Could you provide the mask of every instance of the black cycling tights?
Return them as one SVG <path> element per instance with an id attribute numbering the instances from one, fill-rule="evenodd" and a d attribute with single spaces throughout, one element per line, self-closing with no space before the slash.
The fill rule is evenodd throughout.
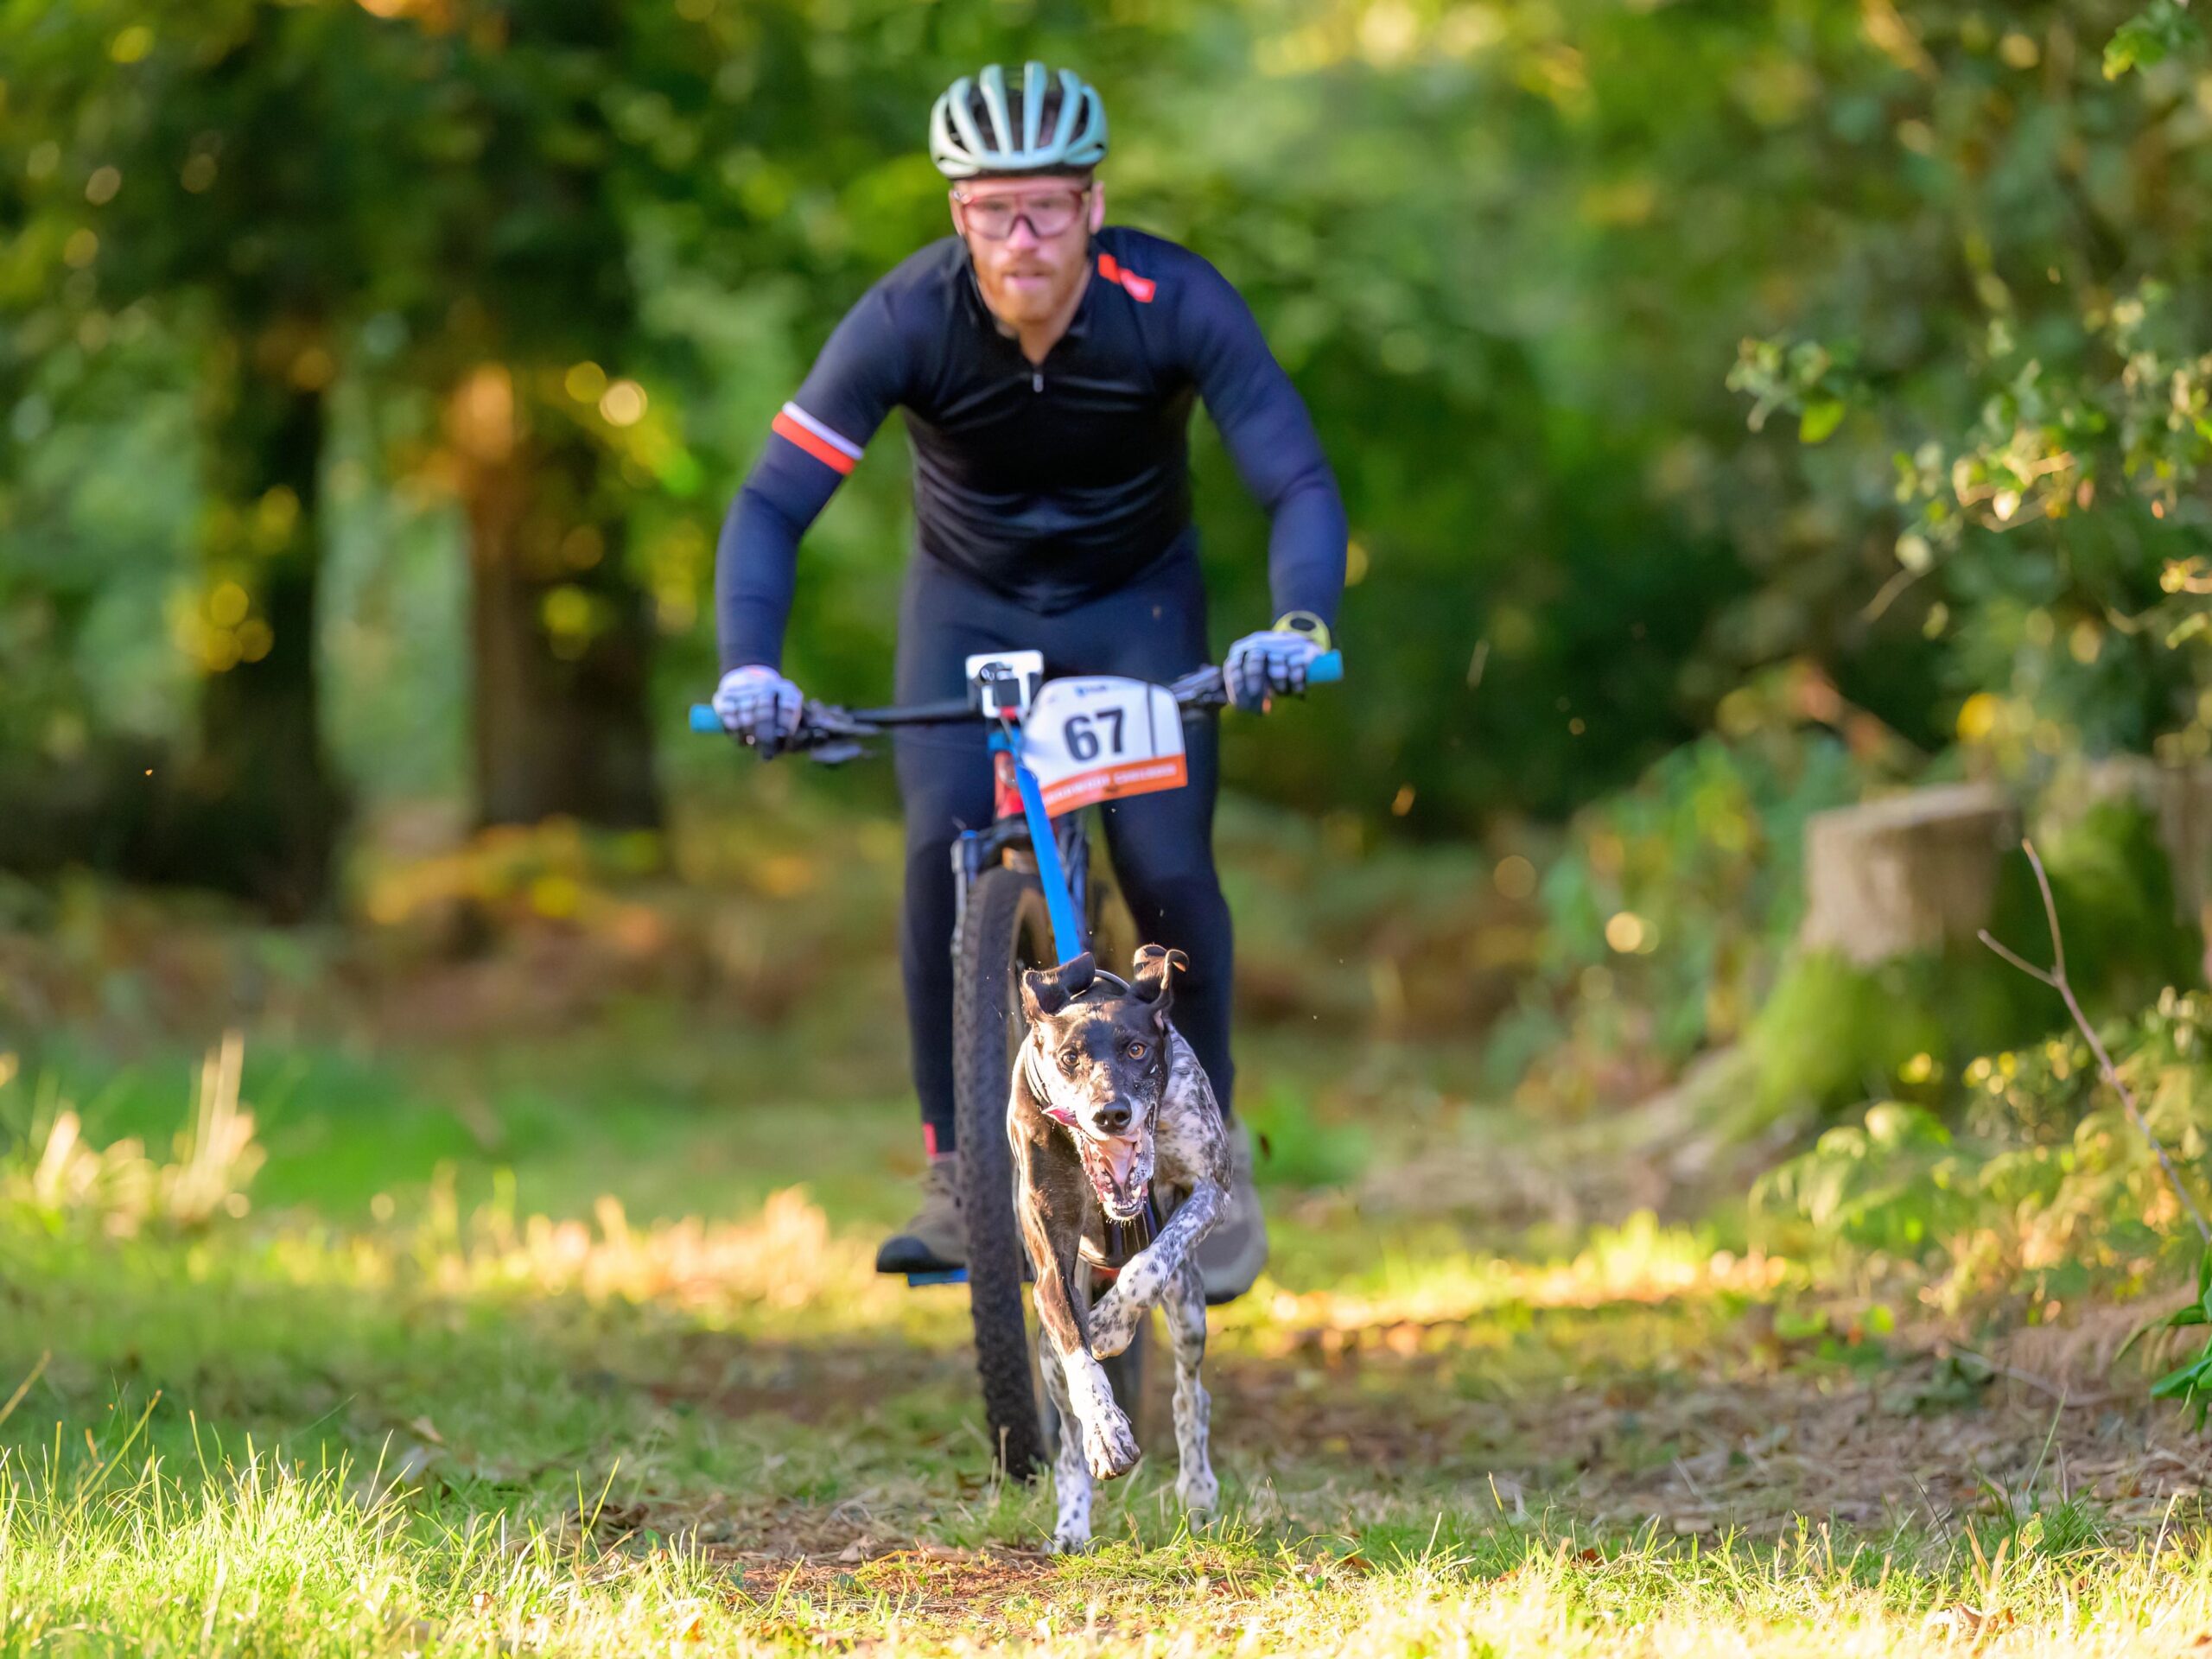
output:
<path id="1" fill-rule="evenodd" d="M 1166 565 L 1109 596 L 1053 614 L 1037 613 L 917 554 L 904 592 L 896 680 L 900 702 L 961 696 L 965 658 L 990 650 L 1039 649 L 1049 677 L 1112 673 L 1163 683 L 1207 660 L 1204 591 L 1194 556 L 1179 550 Z M 1211 718 L 1185 721 L 1189 781 L 1185 787 L 1109 804 L 1101 811 L 1116 883 L 1134 916 L 1140 941 L 1184 950 L 1192 965 L 1175 984 L 1173 1020 L 1194 1049 L 1226 1111 L 1233 1077 L 1229 1041 L 1233 960 L 1230 920 L 1213 863 L 1211 836 L 1217 773 L 1217 723 Z M 956 906 L 950 850 L 960 828 L 981 828 L 989 822 L 995 800 L 986 729 L 980 725 L 900 733 L 893 746 L 907 830 L 901 950 L 914 1079 L 926 1134 L 938 1152 L 954 1147 L 953 979 L 950 950 Z M 1128 963 L 1101 964 L 1125 975 Z"/>

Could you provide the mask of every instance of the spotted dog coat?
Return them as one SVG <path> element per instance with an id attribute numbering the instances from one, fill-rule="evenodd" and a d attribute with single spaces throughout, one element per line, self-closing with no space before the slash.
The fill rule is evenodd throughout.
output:
<path id="1" fill-rule="evenodd" d="M 1187 965 L 1182 953 L 1147 945 L 1137 952 L 1128 986 L 1101 979 L 1089 954 L 1050 971 L 1025 973 L 1021 995 L 1030 1027 L 1017 1055 L 1007 1124 L 1019 1178 L 1018 1216 L 1035 1277 L 1034 1300 L 1045 1338 L 1042 1372 L 1063 1427 L 1055 1467 L 1056 1548 L 1076 1549 L 1090 1541 L 1092 1481 L 1125 1474 L 1141 1455 L 1128 1417 L 1115 1402 L 1100 1360 L 1124 1351 L 1152 1306 L 1164 1308 L 1176 1368 L 1174 1419 L 1179 1457 L 1178 1497 L 1191 1512 L 1211 1514 L 1219 1497 L 1208 1452 L 1208 1395 L 1199 1379 L 1206 1338 L 1205 1293 L 1192 1250 L 1228 1204 L 1230 1149 L 1219 1108 L 1192 1050 L 1169 1022 L 1173 972 Z M 1150 1183 L 1179 1201 L 1155 1238 L 1122 1266 L 1112 1287 L 1093 1308 L 1082 1259 L 1106 1260 L 1106 1226 L 1141 1215 Z"/>

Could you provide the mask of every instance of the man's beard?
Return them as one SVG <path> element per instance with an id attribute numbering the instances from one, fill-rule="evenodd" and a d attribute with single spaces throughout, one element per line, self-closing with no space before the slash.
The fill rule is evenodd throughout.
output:
<path id="1" fill-rule="evenodd" d="M 1042 285 L 1013 288 L 1006 281 L 1012 271 L 998 276 L 983 290 L 993 313 L 1003 322 L 1018 325 L 1046 322 L 1067 303 L 1087 274 L 1092 254 L 1091 239 L 1087 232 L 1082 249 L 1056 276 L 1052 272 L 1033 267 L 1022 273 L 1044 278 Z M 982 271 L 982 261 L 975 261 L 980 283 Z"/>
<path id="2" fill-rule="evenodd" d="M 1034 270 L 1003 275 L 995 285 L 995 308 L 1005 320 L 1020 322 L 1039 322 L 1048 320 L 1065 304 L 1073 286 L 1065 274 Z M 1031 279 L 1019 283 L 1011 279 L 1017 276 Z"/>

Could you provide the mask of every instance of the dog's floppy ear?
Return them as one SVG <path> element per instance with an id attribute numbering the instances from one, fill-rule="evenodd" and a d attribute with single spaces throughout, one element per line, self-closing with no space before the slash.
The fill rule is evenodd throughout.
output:
<path id="1" fill-rule="evenodd" d="M 1184 951 L 1148 944 L 1138 949 L 1134 960 L 1131 994 L 1139 1001 L 1154 1005 L 1162 1014 L 1172 1001 L 1172 974 L 1188 969 L 1189 961 Z"/>
<path id="2" fill-rule="evenodd" d="M 1052 969 L 1025 971 L 1021 980 L 1021 994 L 1025 1014 L 1032 1022 L 1060 1013 L 1072 1000 L 1089 989 L 1095 979 L 1096 967 L 1094 957 L 1086 952 Z"/>

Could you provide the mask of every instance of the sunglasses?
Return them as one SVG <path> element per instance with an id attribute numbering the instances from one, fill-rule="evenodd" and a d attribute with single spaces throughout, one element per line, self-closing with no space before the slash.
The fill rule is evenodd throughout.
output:
<path id="1" fill-rule="evenodd" d="M 1085 187 L 1033 194 L 1018 197 L 973 197 L 956 190 L 952 198 L 962 208 L 964 226 L 976 235 L 990 241 L 1003 240 L 1011 235 L 1016 222 L 1027 221 L 1033 234 L 1042 241 L 1064 233 L 1076 223 L 1084 211 L 1090 190 Z"/>

